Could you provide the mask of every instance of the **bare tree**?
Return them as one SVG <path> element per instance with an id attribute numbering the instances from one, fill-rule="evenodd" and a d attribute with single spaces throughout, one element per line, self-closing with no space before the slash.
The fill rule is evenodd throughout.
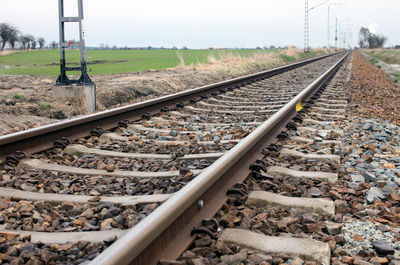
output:
<path id="1" fill-rule="evenodd" d="M 56 41 L 52 41 L 50 44 L 50 46 L 52 49 L 56 49 L 58 47 L 58 43 Z"/>
<path id="2" fill-rule="evenodd" d="M 17 35 L 12 35 L 11 37 L 10 35 L 9 42 L 9 43 L 12 49 L 15 49 L 15 45 L 19 40 L 19 36 Z"/>
<path id="3" fill-rule="evenodd" d="M 369 28 L 361 27 L 360 31 L 359 32 L 359 44 L 360 48 L 366 48 L 368 45 L 368 40 L 370 37 L 371 32 L 367 29 Z"/>
<path id="4" fill-rule="evenodd" d="M 376 34 L 370 32 L 368 28 L 362 27 L 361 28 L 359 34 L 359 44 L 360 48 L 371 48 L 369 49 L 377 48 L 382 48 L 387 39 L 385 36 L 376 35 Z"/>
<path id="5" fill-rule="evenodd" d="M 28 45 L 28 49 L 33 48 L 31 49 L 35 49 L 36 45 L 37 44 L 34 36 L 30 34 L 26 35 L 29 40 Z"/>
<path id="6" fill-rule="evenodd" d="M 24 49 L 29 49 L 30 45 L 30 39 L 28 35 L 21 35 L 20 37 L 20 41 L 23 48 Z"/>
<path id="7" fill-rule="evenodd" d="M 39 45 L 39 49 L 42 49 L 45 45 L 45 39 L 41 37 L 37 39 L 37 41 Z"/>
<path id="8" fill-rule="evenodd" d="M 15 45 L 15 43 L 18 39 L 18 35 L 19 33 L 18 29 L 14 26 L 7 23 L 0 23 L 0 36 L 2 41 L 1 45 L 0 50 L 3 50 L 8 42 L 13 49 Z"/>
<path id="9" fill-rule="evenodd" d="M 31 45 L 32 49 L 36 49 L 37 43 L 37 41 L 35 40 L 31 40 Z"/>

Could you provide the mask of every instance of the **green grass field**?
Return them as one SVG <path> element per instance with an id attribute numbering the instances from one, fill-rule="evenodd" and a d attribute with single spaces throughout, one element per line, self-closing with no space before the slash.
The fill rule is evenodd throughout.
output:
<path id="1" fill-rule="evenodd" d="M 231 53 L 236 56 L 251 56 L 255 53 L 266 53 L 277 52 L 277 50 L 87 50 L 88 71 L 90 75 L 109 74 L 132 72 L 155 69 L 163 69 L 175 67 L 181 64 L 179 57 L 183 58 L 185 65 L 201 63 L 206 63 L 207 59 L 210 55 L 218 59 L 225 54 Z M 59 50 L 41 50 L 39 51 L 23 51 L 4 56 L 0 56 L 0 74 L 19 74 L 49 76 L 54 76 L 59 74 Z M 75 66 L 79 66 L 79 50 L 66 50 L 67 65 Z"/>
<path id="2" fill-rule="evenodd" d="M 373 50 L 367 49 L 362 49 L 362 51 L 371 56 L 376 58 L 389 64 L 400 64 L 400 50 L 396 49 L 371 49 Z"/>

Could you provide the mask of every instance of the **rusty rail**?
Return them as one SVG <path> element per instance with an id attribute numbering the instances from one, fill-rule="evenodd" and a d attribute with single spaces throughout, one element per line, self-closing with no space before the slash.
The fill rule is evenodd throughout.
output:
<path id="1" fill-rule="evenodd" d="M 349 53 L 345 53 L 343 57 L 328 70 L 307 87 L 299 94 L 255 130 L 188 184 L 133 228 L 124 236 L 109 247 L 89 264 L 94 265 L 139 264 L 156 264 L 160 258 L 175 259 L 193 242 L 193 238 L 190 234 L 192 228 L 200 223 L 200 220 L 214 215 L 227 199 L 226 191 L 236 183 L 244 180 L 248 176 L 250 163 L 259 157 L 262 149 L 268 146 L 285 127 L 288 122 L 296 115 L 296 105 L 300 102 L 309 98 L 332 78 Z"/>

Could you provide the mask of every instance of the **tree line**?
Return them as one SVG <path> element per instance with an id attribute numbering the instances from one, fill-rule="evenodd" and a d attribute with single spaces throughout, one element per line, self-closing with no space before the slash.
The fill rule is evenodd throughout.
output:
<path id="1" fill-rule="evenodd" d="M 18 43 L 20 44 L 20 48 L 25 49 L 34 49 L 38 48 L 41 49 L 45 47 L 45 42 L 44 38 L 40 37 L 36 38 L 30 34 L 23 34 L 19 31 L 17 27 L 8 23 L 0 23 L 0 50 L 2 51 L 6 47 L 7 43 L 11 49 L 15 49 Z"/>
<path id="2" fill-rule="evenodd" d="M 385 36 L 381 36 L 373 33 L 367 28 L 363 27 L 362 26 L 359 32 L 359 44 L 360 48 L 368 48 L 372 49 L 377 48 L 383 48 L 384 43 L 388 40 Z"/>

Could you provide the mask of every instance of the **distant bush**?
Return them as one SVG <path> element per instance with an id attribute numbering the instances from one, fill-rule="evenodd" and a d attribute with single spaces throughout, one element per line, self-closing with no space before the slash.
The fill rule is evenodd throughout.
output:
<path id="1" fill-rule="evenodd" d="M 285 62 L 289 62 L 296 61 L 296 58 L 294 56 L 284 55 L 286 54 L 281 54 L 280 56 L 283 61 Z"/>
<path id="2" fill-rule="evenodd" d="M 42 104 L 38 103 L 38 107 L 42 110 L 47 110 L 52 109 L 52 105 L 50 103 L 46 103 Z"/>
<path id="3" fill-rule="evenodd" d="M 20 99 L 20 100 L 24 99 L 24 96 L 22 94 L 16 93 L 13 95 L 14 100 L 15 99 Z"/>
<path id="4" fill-rule="evenodd" d="M 308 58 L 307 57 L 307 55 L 303 52 L 299 53 L 298 56 L 302 59 Z"/>

